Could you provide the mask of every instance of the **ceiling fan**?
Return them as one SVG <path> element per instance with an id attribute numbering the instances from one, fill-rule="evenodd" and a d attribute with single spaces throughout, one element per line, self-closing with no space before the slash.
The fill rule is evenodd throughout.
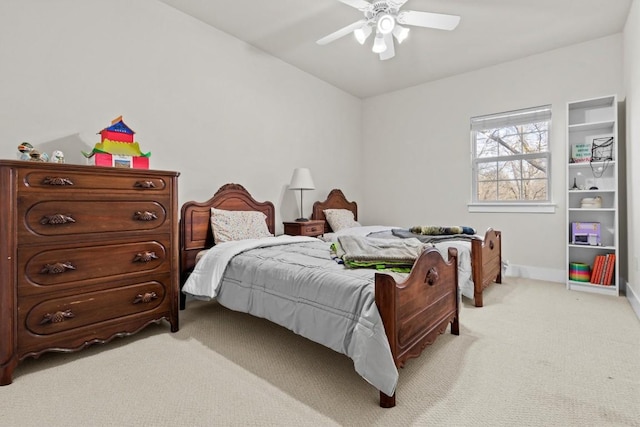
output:
<path id="1" fill-rule="evenodd" d="M 337 0 L 364 12 L 364 18 L 340 29 L 318 40 L 317 44 L 324 45 L 336 40 L 352 32 L 360 44 L 364 44 L 366 40 L 375 28 L 376 33 L 372 51 L 378 54 L 381 60 L 391 59 L 395 54 L 394 37 L 400 45 L 407 37 L 410 29 L 400 24 L 446 30 L 452 30 L 456 28 L 460 20 L 460 16 L 408 10 L 399 10 L 408 0 L 387 0 L 370 2 L 365 0 Z"/>

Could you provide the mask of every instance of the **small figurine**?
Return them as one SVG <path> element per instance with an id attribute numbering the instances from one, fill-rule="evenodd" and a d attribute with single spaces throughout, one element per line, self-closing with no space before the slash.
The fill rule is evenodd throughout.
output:
<path id="1" fill-rule="evenodd" d="M 36 149 L 32 149 L 29 153 L 30 159 L 29 157 L 29 161 L 38 162 L 48 162 L 48 156 L 46 153 L 42 153 Z"/>
<path id="2" fill-rule="evenodd" d="M 18 151 L 21 153 L 20 156 L 20 160 L 31 160 L 30 153 L 33 149 L 33 147 L 30 143 L 26 142 L 22 142 L 18 147 Z"/>
<path id="3" fill-rule="evenodd" d="M 56 150 L 52 152 L 51 159 L 50 161 L 53 163 L 65 163 L 64 153 L 63 152 L 59 150 Z"/>

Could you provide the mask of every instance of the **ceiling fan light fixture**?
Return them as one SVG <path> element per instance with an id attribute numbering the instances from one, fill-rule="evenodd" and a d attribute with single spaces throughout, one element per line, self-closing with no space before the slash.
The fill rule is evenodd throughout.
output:
<path id="1" fill-rule="evenodd" d="M 357 28 L 354 32 L 355 37 L 358 42 L 362 45 L 364 44 L 366 40 L 372 32 L 372 28 L 367 23 L 360 28 Z"/>
<path id="2" fill-rule="evenodd" d="M 387 47 L 386 43 L 385 43 L 383 34 L 379 33 L 378 33 L 374 39 L 374 43 L 372 49 L 373 52 L 378 54 L 383 52 L 386 51 Z"/>
<path id="3" fill-rule="evenodd" d="M 400 25 L 396 25 L 394 29 L 393 30 L 393 34 L 400 45 L 407 37 L 408 37 L 410 29 L 406 27 L 404 27 Z"/>
<path id="4" fill-rule="evenodd" d="M 443 30 L 454 30 L 460 22 L 460 16 L 437 13 L 400 9 L 408 0 L 337 0 L 363 12 L 364 17 L 316 41 L 320 45 L 325 45 L 351 33 L 362 46 L 375 30 L 375 34 L 372 51 L 378 54 L 381 60 L 388 60 L 395 56 L 396 42 L 400 44 L 407 39 L 410 29 L 404 26 L 413 26 Z"/>
<path id="5" fill-rule="evenodd" d="M 392 15 L 387 14 L 383 14 L 378 18 L 377 22 L 377 26 L 378 32 L 383 34 L 388 34 L 392 32 L 396 24 L 395 20 Z"/>

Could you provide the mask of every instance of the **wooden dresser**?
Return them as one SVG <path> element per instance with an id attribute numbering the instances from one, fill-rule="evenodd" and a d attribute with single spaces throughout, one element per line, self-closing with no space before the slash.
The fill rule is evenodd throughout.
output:
<path id="1" fill-rule="evenodd" d="M 48 351 L 77 351 L 93 343 L 104 343 L 116 337 L 133 334 L 153 322 L 168 320 L 174 333 L 178 330 L 179 269 L 178 264 L 177 172 L 157 171 L 0 160 L 0 385 L 11 384 L 14 368 L 26 357 L 37 357 Z"/>

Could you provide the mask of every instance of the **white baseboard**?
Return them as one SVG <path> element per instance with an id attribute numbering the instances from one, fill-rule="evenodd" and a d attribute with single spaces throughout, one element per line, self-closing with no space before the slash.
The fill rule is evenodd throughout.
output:
<path id="1" fill-rule="evenodd" d="M 627 281 L 626 286 L 626 296 L 632 308 L 636 314 L 639 320 L 640 320 L 640 294 L 634 292 L 634 290 L 632 286 L 631 287 Z"/>
<path id="2" fill-rule="evenodd" d="M 565 277 L 566 271 L 564 270 L 553 269 L 519 265 L 508 264 L 505 272 L 505 276 L 513 276 L 538 280 L 549 281 L 561 283 L 565 283 Z"/>

